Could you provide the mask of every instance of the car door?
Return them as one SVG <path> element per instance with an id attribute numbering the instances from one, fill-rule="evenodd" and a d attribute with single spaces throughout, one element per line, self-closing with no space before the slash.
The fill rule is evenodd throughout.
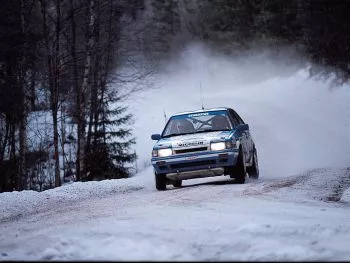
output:
<path id="1" fill-rule="evenodd" d="M 243 150 L 245 157 L 246 162 L 250 162 L 252 155 L 252 141 L 248 125 L 246 125 L 246 127 L 241 128 L 241 135 L 243 146 Z M 234 111 L 233 112 L 234 118 L 237 120 L 238 124 L 243 125 L 245 124 L 241 117 Z"/>
<path id="2" fill-rule="evenodd" d="M 234 128 L 238 129 L 237 130 L 237 132 L 240 142 L 242 145 L 243 154 L 245 155 L 245 158 L 247 158 L 246 153 L 247 146 L 246 143 L 246 138 L 244 128 L 243 130 L 241 126 L 240 128 L 240 122 L 235 113 L 231 108 L 229 111 L 230 112 L 230 116 L 234 125 Z"/>

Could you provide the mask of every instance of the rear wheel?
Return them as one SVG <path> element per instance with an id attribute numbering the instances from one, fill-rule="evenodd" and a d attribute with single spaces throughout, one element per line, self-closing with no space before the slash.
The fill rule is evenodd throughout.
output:
<path id="1" fill-rule="evenodd" d="M 176 187 L 181 187 L 182 185 L 182 180 L 177 180 L 173 182 L 173 186 Z"/>
<path id="2" fill-rule="evenodd" d="M 157 190 L 162 191 L 166 190 L 166 175 L 164 174 L 159 174 L 155 173 L 155 180 L 156 188 Z"/>
<path id="3" fill-rule="evenodd" d="M 239 155 L 238 155 L 236 164 L 233 168 L 230 174 L 230 177 L 235 179 L 235 182 L 239 184 L 243 184 L 245 183 L 246 175 L 246 168 L 244 156 L 242 150 L 240 150 Z"/>
<path id="4" fill-rule="evenodd" d="M 251 177 L 255 179 L 258 179 L 259 177 L 259 169 L 258 162 L 257 151 L 254 147 L 254 150 L 252 166 L 248 167 L 247 166 L 247 171 L 249 175 L 249 177 Z"/>

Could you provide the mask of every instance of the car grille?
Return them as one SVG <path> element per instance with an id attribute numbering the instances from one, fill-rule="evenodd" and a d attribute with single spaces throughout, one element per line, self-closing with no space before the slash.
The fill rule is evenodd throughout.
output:
<path id="1" fill-rule="evenodd" d="M 216 161 L 214 160 L 210 160 L 206 161 L 197 161 L 184 163 L 172 164 L 170 166 L 171 169 L 188 168 L 191 167 L 200 166 L 216 164 Z"/>
<path id="2" fill-rule="evenodd" d="M 185 149 L 175 150 L 175 154 L 179 154 L 188 153 L 194 152 L 205 151 L 209 149 L 206 147 L 198 147 L 196 148 L 191 148 Z"/>

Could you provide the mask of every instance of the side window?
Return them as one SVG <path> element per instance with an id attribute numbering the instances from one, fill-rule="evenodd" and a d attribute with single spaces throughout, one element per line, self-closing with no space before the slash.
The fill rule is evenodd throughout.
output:
<path id="1" fill-rule="evenodd" d="M 241 117 L 234 111 L 233 112 L 236 119 L 237 119 L 239 124 L 245 124 Z"/>
<path id="2" fill-rule="evenodd" d="M 176 128 L 174 124 L 174 120 L 173 122 L 172 119 L 169 119 L 165 127 L 163 133 L 162 131 L 162 136 L 164 136 L 168 135 Z"/>
<path id="3" fill-rule="evenodd" d="M 238 125 L 239 124 L 239 120 L 235 117 L 233 110 L 230 109 L 229 112 L 229 116 L 232 122 L 234 127 Z"/>

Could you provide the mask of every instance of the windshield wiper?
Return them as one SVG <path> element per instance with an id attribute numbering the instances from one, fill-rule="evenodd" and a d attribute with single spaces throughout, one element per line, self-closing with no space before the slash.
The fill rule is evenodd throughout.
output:
<path id="1" fill-rule="evenodd" d="M 173 136 L 178 136 L 185 135 L 194 134 L 201 133 L 210 132 L 225 131 L 229 131 L 232 129 L 225 129 L 215 130 L 209 129 L 205 129 L 205 130 L 189 133 L 178 133 L 166 135 L 161 138 L 165 138 Z"/>
<path id="2" fill-rule="evenodd" d="M 222 129 L 218 130 L 206 129 L 207 130 L 198 131 L 197 133 L 211 132 L 224 131 L 229 131 L 232 129 Z"/>
<path id="3" fill-rule="evenodd" d="M 163 138 L 165 138 L 173 136 L 178 136 L 191 134 L 195 134 L 196 132 L 192 133 L 176 133 L 163 136 Z"/>

